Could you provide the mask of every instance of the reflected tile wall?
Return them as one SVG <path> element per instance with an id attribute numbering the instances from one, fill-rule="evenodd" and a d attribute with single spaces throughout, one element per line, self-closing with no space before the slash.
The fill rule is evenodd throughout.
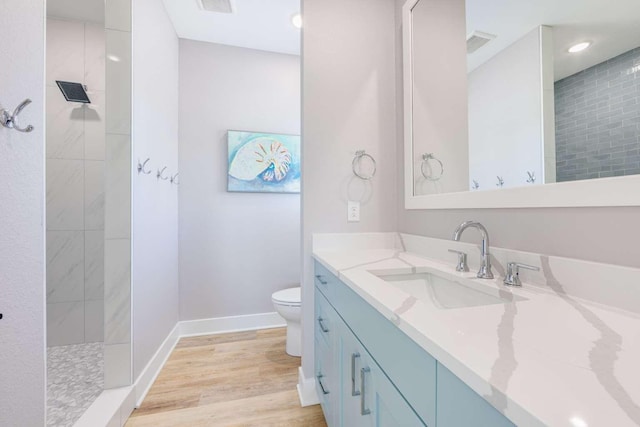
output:
<path id="1" fill-rule="evenodd" d="M 105 172 L 105 30 L 99 25 L 79 22 L 47 19 L 47 133 L 46 137 L 47 169 L 46 209 L 47 213 L 47 342 L 50 346 L 102 341 L 104 333 L 104 194 Z M 78 82 L 87 85 L 91 104 L 85 105 L 67 102 L 56 85 L 55 80 Z"/>

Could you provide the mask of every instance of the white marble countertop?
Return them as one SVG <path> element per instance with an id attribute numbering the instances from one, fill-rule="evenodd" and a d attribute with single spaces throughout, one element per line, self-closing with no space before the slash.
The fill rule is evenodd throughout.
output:
<path id="1" fill-rule="evenodd" d="M 475 273 L 456 273 L 452 264 L 433 260 L 399 249 L 372 249 L 356 248 L 346 250 L 335 249 L 314 249 L 314 257 L 411 338 L 518 426 L 538 426 L 542 425 L 579 427 L 640 425 L 640 318 L 637 314 L 579 299 L 566 293 L 561 285 L 548 284 L 549 289 L 524 284 L 523 288 L 507 288 L 502 283 L 502 276 L 492 280 L 475 279 Z M 468 280 L 507 299 L 515 296 L 518 301 L 499 304 L 451 309 L 438 309 L 411 296 L 376 276 L 371 271 L 396 274 L 432 272 L 447 278 Z"/>

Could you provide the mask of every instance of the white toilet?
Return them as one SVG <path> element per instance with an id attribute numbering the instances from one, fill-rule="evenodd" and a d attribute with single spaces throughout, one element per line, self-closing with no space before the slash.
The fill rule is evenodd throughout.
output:
<path id="1" fill-rule="evenodd" d="M 287 321 L 287 328 L 286 351 L 289 355 L 298 357 L 301 356 L 301 287 L 296 287 L 282 290 L 274 293 L 272 296 L 272 301 L 277 312 L 281 316 Z"/>

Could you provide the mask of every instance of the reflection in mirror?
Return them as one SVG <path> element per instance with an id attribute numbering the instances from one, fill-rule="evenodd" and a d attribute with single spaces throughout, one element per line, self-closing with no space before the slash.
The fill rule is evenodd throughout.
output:
<path id="1" fill-rule="evenodd" d="M 613 3 L 602 0 L 542 0 L 534 2 L 522 0 L 418 0 L 411 11 L 411 129 L 414 195 L 490 190 L 580 180 L 640 174 L 640 1 L 620 0 Z"/>

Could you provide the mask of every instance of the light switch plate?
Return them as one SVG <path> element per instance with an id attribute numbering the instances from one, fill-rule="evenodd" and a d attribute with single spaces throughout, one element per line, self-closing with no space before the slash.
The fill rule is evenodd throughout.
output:
<path id="1" fill-rule="evenodd" d="M 360 202 L 356 201 L 348 201 L 348 222 L 359 222 L 360 220 Z"/>

